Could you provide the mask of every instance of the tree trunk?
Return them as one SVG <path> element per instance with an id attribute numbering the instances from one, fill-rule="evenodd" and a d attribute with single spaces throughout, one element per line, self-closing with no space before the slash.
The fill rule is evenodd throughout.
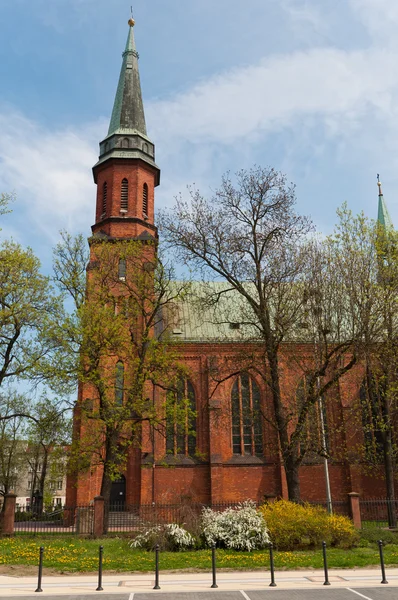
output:
<path id="1" fill-rule="evenodd" d="M 107 468 L 107 463 L 105 462 L 103 475 L 102 479 L 100 495 L 104 498 L 104 528 L 103 533 L 106 534 L 108 530 L 109 522 L 110 499 L 112 486 L 112 480 L 109 472 Z"/>
<path id="2" fill-rule="evenodd" d="M 391 436 L 391 431 L 389 428 L 385 433 L 383 443 L 384 466 L 386 483 L 386 489 L 388 513 L 388 518 L 389 528 L 397 528 L 397 519 L 395 503 L 394 473 L 394 468 L 392 452 L 393 452 Z"/>
<path id="3" fill-rule="evenodd" d="M 270 369 L 271 385 L 271 390 L 279 440 L 283 462 L 285 470 L 289 500 L 295 502 L 299 502 L 301 498 L 299 476 L 299 463 L 293 453 L 289 442 L 288 425 L 285 415 L 281 397 L 279 375 L 279 369 L 277 352 L 272 349 L 268 351 L 268 357 Z"/>
<path id="4" fill-rule="evenodd" d="M 298 503 L 301 499 L 300 483 L 299 476 L 299 465 L 293 456 L 289 455 L 284 461 L 286 477 L 288 492 L 288 497 L 290 501 Z"/>

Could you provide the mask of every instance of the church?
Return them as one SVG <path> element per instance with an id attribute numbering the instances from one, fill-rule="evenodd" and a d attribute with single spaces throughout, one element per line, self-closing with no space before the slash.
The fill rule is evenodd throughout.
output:
<path id="1" fill-rule="evenodd" d="M 173 436 L 144 435 L 142 445 L 130 452 L 125 472 L 112 484 L 111 502 L 120 502 L 127 506 L 154 505 L 174 505 L 186 501 L 211 505 L 219 505 L 252 499 L 257 502 L 278 497 L 287 498 L 286 480 L 275 431 L 265 419 L 248 423 L 245 417 L 245 406 L 252 411 L 271 411 L 267 390 L 263 382 L 243 371 L 225 380 L 217 389 L 217 395 L 211 395 L 211 368 L 217 358 L 232 354 L 245 336 L 239 323 L 232 320 L 222 330 L 194 314 L 196 309 L 188 304 L 179 307 L 179 315 L 172 332 L 174 342 L 189 374 L 185 380 L 183 394 L 188 398 L 194 415 L 194 437 L 188 433 L 176 442 Z M 155 145 L 147 134 L 134 33 L 134 20 L 130 18 L 128 35 L 108 133 L 100 145 L 99 160 L 92 169 L 97 190 L 95 217 L 92 235 L 106 241 L 127 240 L 157 241 L 158 235 L 155 223 L 155 189 L 160 183 L 160 171 L 155 159 Z M 339 389 L 334 393 L 342 400 L 333 403 L 333 414 L 326 417 L 340 426 L 329 429 L 330 445 L 347 448 L 345 454 L 337 455 L 326 467 L 323 456 L 313 457 L 299 468 L 302 500 L 326 502 L 327 478 L 334 501 L 345 502 L 349 493 L 356 492 L 367 498 L 385 495 L 381 466 L 378 473 L 365 471 L 358 462 L 350 462 L 350 444 L 356 445 L 358 436 L 346 435 L 350 425 L 350 399 L 359 397 L 362 375 L 354 369 L 349 376 L 339 381 Z M 70 506 L 87 505 L 101 492 L 101 472 L 98 467 L 68 477 L 66 504 Z M 379 223 L 389 224 L 389 216 L 379 187 Z M 74 435 L 79 436 L 79 404 L 88 394 L 80 388 L 75 417 Z M 297 388 L 300 383 L 300 374 L 290 370 L 287 380 Z M 284 367 L 289 371 L 289 356 Z"/>

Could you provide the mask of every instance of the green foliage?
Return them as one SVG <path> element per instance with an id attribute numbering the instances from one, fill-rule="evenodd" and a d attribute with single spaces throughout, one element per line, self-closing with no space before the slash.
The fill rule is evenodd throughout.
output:
<path id="1" fill-rule="evenodd" d="M 298 504 L 283 500 L 263 505 L 260 510 L 267 524 L 271 541 L 278 549 L 283 550 L 301 549 L 315 547 L 319 547 L 323 541 L 332 546 L 347 548 L 355 546 L 359 542 L 359 537 L 350 519 L 337 515 L 330 516 L 322 507 L 305 504 Z"/>
<path id="2" fill-rule="evenodd" d="M 386 528 L 382 528 L 375 526 L 377 527 L 366 527 L 361 530 L 361 540 L 360 545 L 365 547 L 371 544 L 377 544 L 378 540 L 382 540 L 385 545 L 391 544 L 398 545 L 398 532 L 390 530 Z"/>

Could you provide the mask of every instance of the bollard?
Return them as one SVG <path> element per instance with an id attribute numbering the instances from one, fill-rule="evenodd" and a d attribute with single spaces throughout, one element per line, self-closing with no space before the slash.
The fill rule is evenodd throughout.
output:
<path id="1" fill-rule="evenodd" d="M 379 539 L 378 544 L 379 548 L 380 562 L 382 574 L 382 579 L 381 584 L 388 584 L 388 582 L 386 579 L 385 569 L 383 551 L 383 541 Z"/>
<path id="2" fill-rule="evenodd" d="M 213 582 L 212 583 L 211 588 L 218 588 L 218 586 L 216 582 L 216 552 L 215 554 L 216 545 L 214 542 L 212 545 L 212 578 Z"/>
<path id="3" fill-rule="evenodd" d="M 155 585 L 153 589 L 158 590 L 160 589 L 159 582 L 159 547 L 158 543 L 155 547 Z"/>
<path id="4" fill-rule="evenodd" d="M 42 579 L 43 559 L 44 549 L 41 545 L 39 553 L 39 563 L 38 580 L 38 584 L 37 588 L 34 592 L 41 592 L 43 591 L 41 587 Z"/>
<path id="5" fill-rule="evenodd" d="M 331 585 L 328 578 L 328 567 L 327 562 L 326 547 L 326 543 L 324 540 L 322 543 L 323 554 L 324 570 L 325 576 L 325 580 L 323 585 Z"/>
<path id="6" fill-rule="evenodd" d="M 102 582 L 102 573 L 103 553 L 103 547 L 101 544 L 99 547 L 99 558 L 98 577 L 98 586 L 95 591 L 103 591 Z"/>
<path id="7" fill-rule="evenodd" d="M 276 587 L 275 578 L 274 560 L 273 551 L 273 546 L 272 541 L 269 545 L 270 562 L 270 566 L 271 582 L 269 585 L 271 587 Z"/>

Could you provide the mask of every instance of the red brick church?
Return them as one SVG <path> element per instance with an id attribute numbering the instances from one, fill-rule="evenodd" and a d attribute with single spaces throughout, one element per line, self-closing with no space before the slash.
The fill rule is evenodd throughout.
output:
<path id="1" fill-rule="evenodd" d="M 195 317 L 193 308 L 188 305 L 179 307 L 180 317 L 173 331 L 173 337 L 189 373 L 184 390 L 196 414 L 194 426 L 197 436 L 186 435 L 177 448 L 171 437 L 159 435 L 145 436 L 142 447 L 131 452 L 126 471 L 113 485 L 111 500 L 121 500 L 128 505 L 153 504 L 176 504 L 186 499 L 207 504 L 287 496 L 284 470 L 277 449 L 276 432 L 263 420 L 248 424 L 243 417 L 244 406 L 261 407 L 265 413 L 272 410 L 263 384 L 244 372 L 223 382 L 209 402 L 210 368 L 214 360 L 234 353 L 238 343 L 241 350 L 243 333 L 236 322 L 225 326 L 221 336 L 218 328 Z M 160 170 L 155 161 L 155 145 L 147 135 L 134 34 L 134 21 L 130 19 L 128 37 L 108 133 L 100 145 L 99 160 L 93 168 L 94 180 L 97 187 L 95 218 L 92 233 L 110 241 L 128 239 L 157 239 L 157 229 L 155 225 L 155 188 L 160 184 Z M 333 500 L 344 500 L 352 490 L 368 497 L 385 496 L 383 479 L 367 473 L 357 462 L 350 462 L 350 450 L 364 434 L 359 428 L 353 432 L 350 407 L 353 400 L 359 398 L 363 373 L 360 366 L 341 379 L 333 391 L 336 401 L 328 407 L 328 443 L 332 448 L 345 447 L 344 454 L 335 453 L 328 465 Z M 304 500 L 325 501 L 325 465 L 322 456 L 315 456 L 300 467 L 301 493 Z M 100 472 L 97 468 L 69 478 L 67 493 L 67 505 L 86 505 L 100 492 Z M 292 366 L 291 355 L 301 350 L 297 345 L 287 344 L 282 360 L 287 388 L 298 387 L 302 374 Z M 79 435 L 79 423 L 75 421 L 75 435 Z M 77 406 L 85 394 L 81 389 Z M 387 216 L 382 197 L 381 208 Z"/>

